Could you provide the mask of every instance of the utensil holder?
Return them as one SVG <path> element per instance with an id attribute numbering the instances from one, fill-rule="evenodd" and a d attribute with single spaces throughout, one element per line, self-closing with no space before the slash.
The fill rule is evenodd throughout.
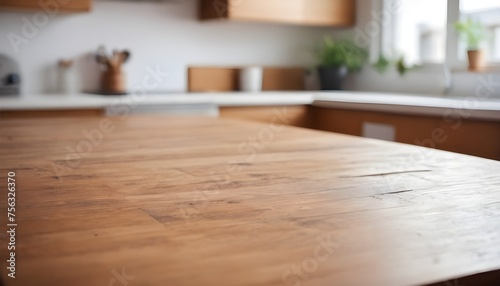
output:
<path id="1" fill-rule="evenodd" d="M 107 93 L 111 93 L 122 94 L 126 92 L 125 85 L 125 76 L 124 74 L 121 70 L 109 69 L 105 71 L 104 71 L 102 75 L 101 86 L 103 92 Z"/>

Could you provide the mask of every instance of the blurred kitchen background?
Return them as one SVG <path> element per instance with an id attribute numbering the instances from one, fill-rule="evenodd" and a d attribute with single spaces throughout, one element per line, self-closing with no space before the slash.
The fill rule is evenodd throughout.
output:
<path id="1" fill-rule="evenodd" d="M 20 65 L 21 89 L 23 94 L 54 93 L 58 91 L 58 62 L 64 59 L 74 61 L 72 66 L 76 91 L 94 91 L 99 90 L 101 71 L 93 56 L 99 46 L 130 51 L 131 57 L 124 70 L 128 90 L 140 83 L 146 73 L 146 68 L 159 66 L 161 70 L 169 73 L 169 77 L 155 89 L 159 92 L 184 92 L 188 90 L 188 66 L 234 67 L 246 66 L 287 67 L 301 67 L 312 71 L 318 63 L 314 53 L 325 35 L 331 35 L 333 39 L 353 41 L 370 53 L 370 59 L 360 72 L 351 73 L 344 86 L 348 90 L 409 93 L 410 94 L 465 97 L 473 93 L 479 83 L 477 73 L 468 72 L 465 45 L 461 44 L 453 26 L 453 22 L 470 18 L 479 19 L 491 33 L 484 45 L 488 58 L 488 69 L 484 72 L 500 82 L 500 69 L 496 69 L 500 61 L 500 1 L 491 0 L 454 0 L 355 0 L 352 22 L 341 20 L 328 23 L 301 22 L 285 18 L 294 13 L 291 1 L 276 1 L 268 6 L 269 17 L 254 18 L 247 21 L 224 19 L 224 13 L 234 8 L 245 7 L 245 0 L 233 1 L 210 0 L 208 5 L 219 11 L 218 19 L 200 21 L 200 2 L 207 1 L 185 0 L 145 1 L 133 0 L 71 0 L 79 8 L 66 10 L 62 0 L 20 1 L 0 0 L 0 53 L 14 59 Z M 375 66 L 381 55 L 395 62 L 403 57 L 407 67 L 420 66 L 401 75 L 396 63 L 381 73 Z M 306 89 L 319 88 L 312 74 Z M 398 2 L 398 11 L 390 10 L 394 2 Z M 352 12 L 348 9 L 341 11 L 344 16 Z"/>

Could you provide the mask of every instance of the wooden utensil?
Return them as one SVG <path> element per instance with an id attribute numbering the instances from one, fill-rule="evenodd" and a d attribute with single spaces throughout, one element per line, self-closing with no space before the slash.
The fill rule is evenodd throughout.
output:
<path id="1" fill-rule="evenodd" d="M 130 57 L 130 52 L 128 50 L 124 50 L 120 52 L 121 62 L 124 63 L 128 61 Z"/>
<path id="2" fill-rule="evenodd" d="M 96 60 L 103 68 L 104 69 L 109 68 L 108 61 L 108 56 L 106 50 L 104 46 L 100 46 L 97 50 L 96 55 Z"/>

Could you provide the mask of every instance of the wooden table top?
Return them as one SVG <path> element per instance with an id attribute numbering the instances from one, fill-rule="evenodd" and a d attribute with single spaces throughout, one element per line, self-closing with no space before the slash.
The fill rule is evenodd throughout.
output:
<path id="1" fill-rule="evenodd" d="M 6 263 L 8 234 L 2 230 L 1 262 L 3 284 L 8 285 L 308 285 L 420 285 L 500 269 L 500 162 L 417 147 L 283 126 L 278 123 L 263 124 L 207 118 L 161 117 L 130 117 L 125 119 L 79 118 L 0 121 L 0 178 L 3 191 L 7 184 L 7 172 L 16 171 L 16 279 L 7 277 Z M 2 192 L 0 217 L 6 217 L 7 195 Z"/>

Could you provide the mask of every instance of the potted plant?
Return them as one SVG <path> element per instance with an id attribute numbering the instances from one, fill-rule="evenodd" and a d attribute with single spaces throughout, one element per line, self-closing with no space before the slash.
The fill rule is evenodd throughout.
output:
<path id="1" fill-rule="evenodd" d="M 480 49 L 481 43 L 486 39 L 487 35 L 486 29 L 481 22 L 470 19 L 463 22 L 459 22 L 455 24 L 455 28 L 460 34 L 467 45 L 468 52 L 469 70 L 472 71 L 480 71 L 484 69 L 485 65 L 485 60 L 484 51 Z"/>
<path id="2" fill-rule="evenodd" d="M 368 57 L 368 53 L 363 49 L 348 41 L 335 41 L 329 36 L 324 38 L 323 42 L 318 51 L 317 55 L 319 63 L 318 70 L 319 79 L 322 90 L 342 90 L 342 85 L 347 73 L 361 69 Z"/>

